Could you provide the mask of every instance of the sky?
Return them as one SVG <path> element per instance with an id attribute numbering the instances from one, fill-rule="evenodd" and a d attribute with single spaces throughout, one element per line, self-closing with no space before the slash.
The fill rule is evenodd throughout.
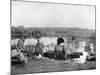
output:
<path id="1" fill-rule="evenodd" d="M 11 6 L 12 12 L 11 10 L 12 14 L 11 16 L 12 20 L 11 25 L 13 26 L 17 26 L 22 25 L 26 27 L 75 27 L 84 28 L 91 29 L 95 29 L 95 7 L 93 6 L 88 6 L 72 5 L 57 4 L 45 3 L 29 2 L 13 1 L 12 2 L 12 8 Z"/>

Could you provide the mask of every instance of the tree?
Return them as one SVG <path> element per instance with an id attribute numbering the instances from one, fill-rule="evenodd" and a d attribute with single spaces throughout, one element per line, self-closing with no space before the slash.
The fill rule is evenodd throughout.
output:
<path id="1" fill-rule="evenodd" d="M 41 36 L 41 31 L 37 30 L 35 30 L 34 35 L 35 38 L 40 38 Z"/>

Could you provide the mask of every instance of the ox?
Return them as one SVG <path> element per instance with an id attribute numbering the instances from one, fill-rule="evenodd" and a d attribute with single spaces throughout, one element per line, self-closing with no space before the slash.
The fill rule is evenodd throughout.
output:
<path id="1" fill-rule="evenodd" d="M 57 45 L 56 44 L 55 51 L 56 54 L 55 55 L 56 58 L 60 56 L 61 56 L 65 59 L 69 57 L 66 57 L 73 52 L 73 50 L 72 45 L 65 42 Z"/>
<path id="2" fill-rule="evenodd" d="M 42 55 L 44 55 L 45 57 L 47 57 L 47 55 L 52 54 L 54 52 L 55 46 L 57 44 L 57 38 L 56 37 L 42 37 L 39 39 L 39 43 L 42 44 L 40 45 L 41 46 L 40 51 L 42 49 Z M 42 46 L 41 45 L 42 45 Z"/>
<path id="3" fill-rule="evenodd" d="M 11 50 L 17 49 L 18 50 L 23 50 L 24 49 L 23 42 L 25 40 L 17 39 L 13 39 L 15 40 L 11 40 Z"/>
<path id="4" fill-rule="evenodd" d="M 43 46 L 43 51 L 45 52 L 50 51 L 54 51 L 55 46 L 57 43 L 57 37 L 42 37 L 38 40 L 40 40 L 40 42 Z"/>
<path id="5" fill-rule="evenodd" d="M 38 39 L 32 38 L 27 38 L 29 39 L 25 39 L 24 44 L 25 50 L 27 53 L 27 55 L 32 56 L 35 52 L 35 47 L 38 41 L 36 40 Z"/>
<path id="6" fill-rule="evenodd" d="M 11 40 L 11 50 L 16 49 L 17 49 L 17 47 L 18 41 L 21 39 L 13 39 L 15 40 Z"/>
<path id="7" fill-rule="evenodd" d="M 38 42 L 37 39 L 31 38 L 29 39 L 25 39 L 24 44 L 24 46 L 36 46 L 37 42 Z"/>
<path id="8" fill-rule="evenodd" d="M 68 47 L 67 40 L 64 38 L 57 38 L 57 45 L 55 47 L 55 56 L 56 58 L 60 56 L 59 55 L 65 56 L 63 57 L 66 59 L 68 53 L 70 53 L 70 51 Z"/>

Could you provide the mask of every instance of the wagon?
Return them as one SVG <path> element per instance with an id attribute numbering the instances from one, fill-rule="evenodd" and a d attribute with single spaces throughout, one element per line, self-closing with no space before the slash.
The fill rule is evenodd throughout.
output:
<path id="1" fill-rule="evenodd" d="M 15 57 L 11 57 L 11 63 L 12 65 L 19 64 L 25 64 L 25 60 L 23 60 L 18 56 L 13 56 Z"/>
<path id="2" fill-rule="evenodd" d="M 26 64 L 27 62 L 27 60 L 22 52 L 18 52 L 15 50 L 16 51 L 12 51 L 11 58 L 11 63 L 12 65 L 17 64 Z"/>
<path id="3" fill-rule="evenodd" d="M 96 61 L 96 54 L 91 54 L 87 57 L 87 61 Z"/>

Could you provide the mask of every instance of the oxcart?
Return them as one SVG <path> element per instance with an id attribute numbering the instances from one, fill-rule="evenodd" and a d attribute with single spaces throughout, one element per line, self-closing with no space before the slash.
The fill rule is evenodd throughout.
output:
<path id="1" fill-rule="evenodd" d="M 27 59 L 24 55 L 23 52 L 21 52 L 17 50 L 12 50 L 11 53 L 11 61 L 12 65 L 15 64 L 20 64 L 18 63 L 25 64 L 27 63 Z"/>

